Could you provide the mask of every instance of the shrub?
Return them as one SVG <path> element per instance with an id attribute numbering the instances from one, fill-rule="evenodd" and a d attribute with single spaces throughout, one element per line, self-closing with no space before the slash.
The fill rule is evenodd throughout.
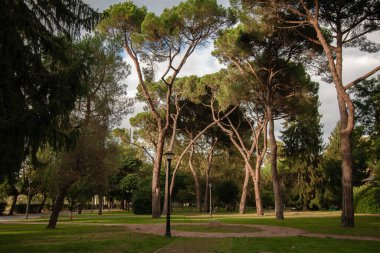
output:
<path id="1" fill-rule="evenodd" d="M 7 205 L 7 203 L 5 202 L 0 202 L 0 214 L 1 216 L 4 212 Z"/>
<path id="2" fill-rule="evenodd" d="M 134 193 L 132 197 L 132 206 L 134 214 L 151 214 L 152 212 L 151 208 L 152 206 L 152 194 L 150 185 L 148 184 L 145 185 L 141 184 L 134 192 Z"/>
<path id="3" fill-rule="evenodd" d="M 368 185 L 369 184 L 358 187 L 354 187 L 354 195 L 355 211 L 356 213 L 373 214 L 380 214 L 380 186 Z"/>

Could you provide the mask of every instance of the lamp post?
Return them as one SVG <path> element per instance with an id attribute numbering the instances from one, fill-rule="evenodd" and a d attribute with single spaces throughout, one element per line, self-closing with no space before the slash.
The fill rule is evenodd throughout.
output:
<path id="1" fill-rule="evenodd" d="M 166 231 L 165 236 L 169 238 L 170 236 L 171 238 L 170 225 L 170 213 L 171 209 L 170 200 L 170 188 L 169 184 L 170 178 L 171 160 L 173 159 L 174 155 L 175 154 L 171 151 L 169 151 L 164 154 L 166 157 L 168 163 L 167 172 L 167 179 L 166 183 L 168 187 L 167 188 L 167 201 L 166 220 Z"/>
<path id="2" fill-rule="evenodd" d="M 210 196 L 209 197 L 210 201 L 209 206 L 210 212 L 210 216 L 212 219 L 212 185 L 213 184 L 209 183 L 210 191 L 209 189 L 209 194 Z"/>

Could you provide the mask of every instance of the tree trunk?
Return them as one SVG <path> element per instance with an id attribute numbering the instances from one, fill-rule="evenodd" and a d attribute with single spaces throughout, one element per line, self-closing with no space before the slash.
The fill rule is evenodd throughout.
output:
<path id="1" fill-rule="evenodd" d="M 242 189 L 242 191 L 239 208 L 239 212 L 240 214 L 244 214 L 245 213 L 246 203 L 247 194 L 249 181 L 249 174 L 250 174 L 249 170 L 247 166 L 245 166 L 245 174 L 244 181 Z"/>
<path id="2" fill-rule="evenodd" d="M 195 184 L 196 196 L 196 201 L 197 209 L 200 213 L 202 211 L 201 204 L 201 191 L 199 182 L 196 171 L 194 168 L 192 163 L 194 150 L 194 143 L 191 147 L 189 159 L 189 165 L 192 175 L 194 179 Z"/>
<path id="3" fill-rule="evenodd" d="M 217 137 L 213 142 L 211 147 L 208 153 L 208 166 L 206 172 L 205 194 L 204 200 L 204 204 L 203 211 L 206 212 L 210 211 L 209 208 L 209 201 L 208 197 L 209 193 L 209 187 L 211 170 L 213 157 L 213 152 L 216 145 L 218 141 Z"/>
<path id="4" fill-rule="evenodd" d="M 267 112 L 269 120 L 269 135 L 270 139 L 271 155 L 271 168 L 272 174 L 273 188 L 275 203 L 275 207 L 276 219 L 284 219 L 283 209 L 283 205 L 281 193 L 281 189 L 277 168 L 277 145 L 275 137 L 274 128 L 274 123 L 272 110 L 273 109 L 268 106 L 267 107 Z"/>
<path id="5" fill-rule="evenodd" d="M 102 215 L 103 211 L 104 199 L 102 195 L 99 195 L 99 202 L 98 215 Z"/>
<path id="6" fill-rule="evenodd" d="M 353 198 L 352 175 L 352 161 L 351 148 L 350 135 L 346 133 L 341 133 L 340 137 L 341 139 L 342 167 L 342 208 L 341 223 L 343 227 L 354 227 L 354 211 Z"/>
<path id="7" fill-rule="evenodd" d="M 259 156 L 256 157 L 255 174 L 256 177 L 254 178 L 253 183 L 254 181 L 254 186 L 256 207 L 256 211 L 257 215 L 262 216 L 264 215 L 263 207 L 262 203 L 261 194 L 261 183 L 260 185 L 261 179 L 261 168 L 263 157 L 259 155 Z"/>
<path id="8" fill-rule="evenodd" d="M 8 214 L 9 216 L 13 216 L 14 214 L 15 207 L 17 202 L 17 199 L 19 194 L 17 190 L 16 190 L 13 195 L 12 205 L 11 206 L 10 210 Z"/>
<path id="9" fill-rule="evenodd" d="M 166 215 L 167 211 L 168 195 L 169 186 L 168 183 L 169 178 L 168 177 L 169 173 L 168 175 L 168 169 L 167 162 L 164 162 L 165 172 L 165 184 L 164 199 L 164 203 L 162 211 L 162 215 Z"/>
<path id="10" fill-rule="evenodd" d="M 161 214 L 161 208 L 160 201 L 161 197 L 160 190 L 160 175 L 161 167 L 163 152 L 165 136 L 165 133 L 162 131 L 160 131 L 158 140 L 156 153 L 154 161 L 152 180 L 152 218 L 160 218 Z"/>
<path id="11" fill-rule="evenodd" d="M 70 186 L 67 186 L 60 189 L 54 204 L 53 207 L 49 222 L 47 228 L 50 229 L 54 229 L 56 226 L 58 220 L 59 214 L 63 206 L 66 193 L 69 187 Z"/>
<path id="12" fill-rule="evenodd" d="M 47 198 L 47 197 L 46 193 L 43 194 L 43 198 L 42 202 L 39 207 L 38 212 L 38 213 L 42 213 L 43 208 L 46 200 Z"/>
<path id="13" fill-rule="evenodd" d="M 209 202 L 208 198 L 209 192 L 209 175 L 206 171 L 206 173 L 205 177 L 206 175 L 205 187 L 205 191 L 203 207 L 203 212 L 209 212 Z"/>
<path id="14" fill-rule="evenodd" d="M 78 213 L 79 215 L 82 214 L 83 209 L 83 205 L 81 204 L 79 204 L 78 209 Z"/>

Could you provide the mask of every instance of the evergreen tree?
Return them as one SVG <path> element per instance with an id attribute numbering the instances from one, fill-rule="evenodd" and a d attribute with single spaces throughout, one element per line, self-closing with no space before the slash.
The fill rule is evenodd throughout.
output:
<path id="1" fill-rule="evenodd" d="M 323 147 L 322 134 L 322 126 L 320 122 L 321 116 L 318 111 L 319 102 L 318 99 L 318 84 L 309 81 L 309 85 L 313 87 L 309 95 L 311 97 L 302 106 L 302 112 L 284 122 L 284 128 L 281 138 L 284 143 L 284 154 L 285 158 L 284 162 L 286 170 L 285 177 L 288 177 L 284 181 L 286 186 L 289 190 L 287 192 L 290 197 L 290 202 L 298 207 L 302 207 L 305 210 L 316 206 L 321 207 L 321 201 L 322 195 L 320 187 L 322 183 L 321 166 L 321 152 Z"/>
<path id="2" fill-rule="evenodd" d="M 69 115 L 77 98 L 84 93 L 83 81 L 87 74 L 86 61 L 81 53 L 72 46 L 71 41 L 80 34 L 81 29 L 91 30 L 98 18 L 98 14 L 80 0 L 41 1 L 25 0 L 16 1 L 12 0 L 5 0 L 0 2 L 0 85 L 0 154 L 0 179 L 6 176 L 11 176 L 20 169 L 21 163 L 30 152 L 35 163 L 37 149 L 48 142 L 55 150 L 72 141 L 68 132 L 69 124 Z"/>

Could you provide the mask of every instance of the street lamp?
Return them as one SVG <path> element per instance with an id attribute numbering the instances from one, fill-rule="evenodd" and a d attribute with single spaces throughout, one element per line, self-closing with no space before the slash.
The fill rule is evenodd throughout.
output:
<path id="1" fill-rule="evenodd" d="M 212 185 L 213 184 L 209 183 L 210 191 L 209 189 L 210 201 L 209 206 L 210 212 L 210 216 L 212 219 Z"/>
<path id="2" fill-rule="evenodd" d="M 173 159 L 174 155 L 175 154 L 171 151 L 169 151 L 164 154 L 168 162 L 167 175 L 167 181 L 166 183 L 168 187 L 167 188 L 167 201 L 166 220 L 166 231 L 165 236 L 167 237 L 171 237 L 170 226 L 170 213 L 171 209 L 170 200 L 170 188 L 169 184 L 170 176 L 171 160 Z"/>

